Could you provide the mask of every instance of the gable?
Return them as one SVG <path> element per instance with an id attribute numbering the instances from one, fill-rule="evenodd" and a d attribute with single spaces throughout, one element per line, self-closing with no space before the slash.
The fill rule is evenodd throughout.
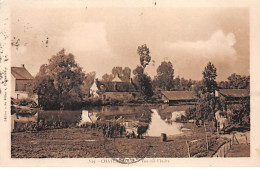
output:
<path id="1" fill-rule="evenodd" d="M 11 73 L 14 77 L 16 79 L 33 79 L 33 77 L 28 71 L 25 67 L 11 67 Z"/>

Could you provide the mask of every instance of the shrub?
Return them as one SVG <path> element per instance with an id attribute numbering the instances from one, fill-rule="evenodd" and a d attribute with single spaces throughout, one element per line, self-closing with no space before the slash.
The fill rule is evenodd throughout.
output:
<path id="1" fill-rule="evenodd" d="M 22 99 L 18 99 L 14 100 L 14 104 L 22 106 L 24 106 L 35 107 L 33 108 L 37 107 L 37 103 L 32 99 L 28 98 L 24 98 Z"/>
<path id="2" fill-rule="evenodd" d="M 186 111 L 186 116 L 188 120 L 193 119 L 195 119 L 196 115 L 195 117 L 196 111 L 196 107 L 192 106 L 193 107 L 188 107 L 190 108 L 186 109 L 185 113 Z"/>

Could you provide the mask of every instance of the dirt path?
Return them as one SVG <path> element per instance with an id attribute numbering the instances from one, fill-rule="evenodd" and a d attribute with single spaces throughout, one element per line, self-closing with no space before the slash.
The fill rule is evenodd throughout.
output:
<path id="1" fill-rule="evenodd" d="M 240 144 L 236 145 L 232 145 L 232 147 L 227 154 L 226 157 L 250 157 L 250 145 L 244 144 Z"/>

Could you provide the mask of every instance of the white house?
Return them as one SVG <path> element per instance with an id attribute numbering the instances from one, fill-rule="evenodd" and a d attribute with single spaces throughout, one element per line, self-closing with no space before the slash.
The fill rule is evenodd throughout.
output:
<path id="1" fill-rule="evenodd" d="M 34 99 L 37 103 L 37 95 L 30 95 L 28 92 L 28 88 L 32 85 L 33 77 L 24 66 L 23 64 L 22 67 L 11 67 L 11 97 L 15 99 L 30 98 Z"/>
<path id="2" fill-rule="evenodd" d="M 97 81 L 96 79 L 90 88 L 90 96 L 95 98 L 99 97 L 98 90 L 99 90 L 96 83 Z"/>

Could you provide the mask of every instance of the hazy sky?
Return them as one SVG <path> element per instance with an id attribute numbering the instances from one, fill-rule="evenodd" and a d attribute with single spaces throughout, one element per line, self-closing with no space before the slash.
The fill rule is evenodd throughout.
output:
<path id="1" fill-rule="evenodd" d="M 175 72 L 175 76 L 180 75 L 181 77 L 190 78 L 198 80 L 202 79 L 202 72 L 207 63 L 210 61 L 217 67 L 218 80 L 224 80 L 234 72 L 240 74 L 245 75 L 249 75 L 249 13 L 248 9 L 238 8 L 182 8 L 174 9 L 154 8 L 137 9 L 132 8 L 99 9 L 84 8 L 82 9 L 12 9 L 11 24 L 12 38 L 20 39 L 20 45 L 18 48 L 12 47 L 12 66 L 19 66 L 24 63 L 26 67 L 34 77 L 38 72 L 41 65 L 47 63 L 49 58 L 65 47 L 67 53 L 74 54 L 79 65 L 87 72 L 95 71 L 100 79 L 104 73 L 111 73 L 111 69 L 115 66 L 128 66 L 133 70 L 139 62 L 139 57 L 137 53 L 137 47 L 145 43 L 150 49 L 152 58 L 155 62 L 147 67 L 147 71 L 150 76 L 154 77 L 158 65 L 163 61 L 172 61 Z M 48 47 L 46 47 L 46 41 L 48 37 Z"/>

